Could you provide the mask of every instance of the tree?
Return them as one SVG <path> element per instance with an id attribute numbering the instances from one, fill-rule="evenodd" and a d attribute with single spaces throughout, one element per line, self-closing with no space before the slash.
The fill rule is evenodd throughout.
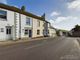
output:
<path id="1" fill-rule="evenodd" d="M 26 8 L 24 7 L 26 6 L 22 6 L 21 9 L 23 11 L 25 11 Z"/>
<path id="2" fill-rule="evenodd" d="M 75 28 L 71 29 L 75 31 L 80 31 L 80 26 L 78 25 L 76 25 Z"/>

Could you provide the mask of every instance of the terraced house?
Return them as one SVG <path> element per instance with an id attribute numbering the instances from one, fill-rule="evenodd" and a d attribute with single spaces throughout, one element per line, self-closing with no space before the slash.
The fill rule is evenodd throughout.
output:
<path id="1" fill-rule="evenodd" d="M 44 15 L 40 17 L 41 16 L 37 16 L 31 13 L 25 11 L 21 9 L 11 6 L 6 5 L 4 4 L 0 4 L 0 40 L 5 40 L 3 41 L 8 40 L 14 40 L 23 38 L 36 37 L 40 37 L 45 35 L 45 30 L 46 32 L 45 27 L 45 21 L 46 23 L 45 18 L 45 13 Z"/>
<path id="2" fill-rule="evenodd" d="M 46 26 L 47 26 L 46 30 L 45 30 L 47 34 L 46 35 L 48 35 L 49 37 L 56 37 L 57 35 L 56 34 L 57 29 L 51 26 L 50 22 L 47 22 Z M 47 31 L 46 30 L 47 30 Z"/>

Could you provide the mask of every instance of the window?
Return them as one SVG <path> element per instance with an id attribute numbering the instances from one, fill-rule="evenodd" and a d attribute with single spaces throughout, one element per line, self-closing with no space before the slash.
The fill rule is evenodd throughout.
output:
<path id="1" fill-rule="evenodd" d="M 40 35 L 40 30 L 37 30 L 37 35 Z"/>
<path id="2" fill-rule="evenodd" d="M 30 25 L 30 18 L 27 18 L 26 21 L 26 25 Z"/>
<path id="3" fill-rule="evenodd" d="M 38 27 L 40 27 L 40 21 L 38 19 L 37 22 Z"/>
<path id="4" fill-rule="evenodd" d="M 0 18 L 3 19 L 7 19 L 7 12 L 2 10 L 0 10 Z"/>
<path id="5" fill-rule="evenodd" d="M 43 33 L 44 35 L 45 31 L 43 28 Z"/>
<path id="6" fill-rule="evenodd" d="M 49 35 L 49 31 L 48 29 L 48 33 Z"/>
<path id="7" fill-rule="evenodd" d="M 4 28 L 1 28 L 1 32 L 4 32 Z"/>
<path id="8" fill-rule="evenodd" d="M 11 34 L 11 28 L 7 28 L 6 30 L 6 34 Z"/>
<path id="9" fill-rule="evenodd" d="M 25 33 L 23 34 L 27 35 L 28 34 L 28 30 L 25 30 Z"/>
<path id="10" fill-rule="evenodd" d="M 48 23 L 48 27 L 50 27 L 50 23 Z"/>

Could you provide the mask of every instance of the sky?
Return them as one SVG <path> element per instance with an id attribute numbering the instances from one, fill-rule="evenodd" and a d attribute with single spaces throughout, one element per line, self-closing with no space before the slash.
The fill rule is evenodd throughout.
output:
<path id="1" fill-rule="evenodd" d="M 51 24 L 51 25 L 56 28 L 58 29 L 71 30 L 74 26 L 78 24 L 79 26 L 80 24 L 80 0 L 0 0 L 0 3 L 9 4 L 7 5 L 15 6 L 19 8 L 22 8 L 20 7 L 24 5 L 25 7 L 26 5 L 26 11 L 27 11 L 39 16 L 43 15 L 45 12 L 46 16 L 46 20 L 52 23 Z"/>

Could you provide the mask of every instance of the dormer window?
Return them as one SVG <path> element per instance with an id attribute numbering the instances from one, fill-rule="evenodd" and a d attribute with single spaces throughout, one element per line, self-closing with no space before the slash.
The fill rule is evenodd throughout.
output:
<path id="1" fill-rule="evenodd" d="M 0 19 L 7 19 L 7 11 L 0 10 Z"/>

